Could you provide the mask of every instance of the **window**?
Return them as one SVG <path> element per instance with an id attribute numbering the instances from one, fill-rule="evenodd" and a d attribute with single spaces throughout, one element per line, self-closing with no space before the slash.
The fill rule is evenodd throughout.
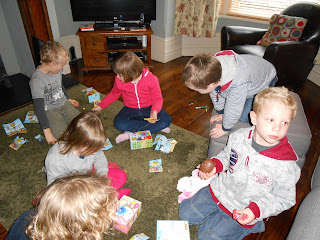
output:
<path id="1" fill-rule="evenodd" d="M 303 1 L 301 0 L 220 0 L 220 5 L 219 12 L 220 16 L 234 16 L 254 19 L 263 20 L 269 20 L 271 16 L 275 13 L 279 13 L 287 7 L 295 3 Z M 312 2 L 320 4 L 320 0 L 313 0 Z"/>

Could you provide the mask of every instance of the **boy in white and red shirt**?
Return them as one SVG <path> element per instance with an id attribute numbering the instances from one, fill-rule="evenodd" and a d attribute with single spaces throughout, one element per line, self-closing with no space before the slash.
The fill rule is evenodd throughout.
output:
<path id="1" fill-rule="evenodd" d="M 114 123 L 115 128 L 125 132 L 117 136 L 116 143 L 129 139 L 129 132 L 133 132 L 146 130 L 150 130 L 151 133 L 155 133 L 161 131 L 168 133 L 170 133 L 171 116 L 162 109 L 163 100 L 158 78 L 151 73 L 148 68 L 144 68 L 141 59 L 135 54 L 131 52 L 126 52 L 115 61 L 113 70 L 117 74 L 113 88 L 109 94 L 104 98 L 98 107 L 91 109 L 95 112 L 99 112 L 103 109 L 108 107 L 112 103 L 122 96 L 124 106 L 115 118 Z"/>
<path id="2" fill-rule="evenodd" d="M 290 123 L 296 113 L 296 103 L 293 97 L 285 87 L 276 87 L 266 89 L 259 93 L 254 100 L 253 110 L 250 114 L 253 127 L 240 129 L 229 136 L 227 147 L 211 160 L 215 163 L 215 168 L 209 173 L 199 172 L 199 178 L 206 179 L 219 172 L 219 176 L 213 179 L 208 187 L 204 187 L 193 197 L 182 202 L 179 209 L 180 219 L 188 220 L 190 224 L 199 225 L 198 234 L 198 240 L 221 239 L 242 239 L 251 233 L 263 232 L 265 228 L 263 219 L 277 215 L 295 205 L 296 201 L 296 184 L 300 177 L 300 169 L 296 163 L 297 156 L 286 136 Z"/>

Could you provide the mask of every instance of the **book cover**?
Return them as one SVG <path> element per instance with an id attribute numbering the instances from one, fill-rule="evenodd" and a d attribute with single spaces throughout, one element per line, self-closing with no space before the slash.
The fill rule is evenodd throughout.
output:
<path id="1" fill-rule="evenodd" d="M 157 240 L 178 240 L 176 239 L 183 240 L 190 240 L 189 224 L 188 221 L 178 220 L 157 220 Z"/>
<path id="2" fill-rule="evenodd" d="M 26 133 L 27 131 L 23 124 L 19 118 L 18 118 L 11 123 L 5 124 L 3 124 L 3 126 L 5 131 L 8 136 L 12 136 L 18 133 Z"/>
<path id="3" fill-rule="evenodd" d="M 163 172 L 162 163 L 162 159 L 160 158 L 158 159 L 149 161 L 149 172 Z"/>
<path id="4" fill-rule="evenodd" d="M 113 147 L 113 146 L 108 138 L 106 139 L 106 143 L 105 143 L 103 148 L 101 149 L 103 150 L 107 150 Z"/>
<path id="5" fill-rule="evenodd" d="M 24 119 L 24 123 L 37 123 L 39 122 L 36 115 L 35 116 L 34 111 L 29 111 L 26 116 L 25 121 Z"/>

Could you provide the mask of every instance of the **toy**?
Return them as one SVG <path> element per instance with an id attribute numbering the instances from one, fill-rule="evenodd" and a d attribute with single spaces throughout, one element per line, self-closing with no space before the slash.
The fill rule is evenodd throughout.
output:
<path id="1" fill-rule="evenodd" d="M 153 160 L 149 161 L 149 172 L 161 172 L 163 171 L 162 164 L 162 159 L 160 158 L 156 160 Z"/>
<path id="2" fill-rule="evenodd" d="M 129 132 L 130 142 L 131 150 L 145 148 L 152 147 L 152 136 L 150 131 L 148 130 L 144 131 L 140 131 L 132 133 L 133 132 Z"/>
<path id="3" fill-rule="evenodd" d="M 208 173 L 212 172 L 213 168 L 214 170 L 215 164 L 216 163 L 212 162 L 213 161 L 209 158 L 206 159 L 201 163 L 200 167 L 200 171 L 205 172 L 203 173 Z"/>
<path id="4" fill-rule="evenodd" d="M 36 115 L 35 116 L 34 111 L 29 111 L 26 116 L 25 121 L 24 119 L 24 123 L 37 123 L 39 122 Z"/>
<path id="5" fill-rule="evenodd" d="M 23 124 L 19 118 L 18 118 L 11 123 L 5 124 L 3 124 L 3 126 L 5 131 L 8 136 L 12 136 L 18 133 L 26 133 L 27 131 Z"/>
<path id="6" fill-rule="evenodd" d="M 181 192 L 182 192 L 178 197 L 178 202 L 180 203 L 184 200 L 189 198 L 193 196 L 202 188 L 209 185 L 212 179 L 216 177 L 218 175 L 217 174 L 206 180 L 201 180 L 199 176 L 198 175 L 199 171 L 200 170 L 196 169 L 192 171 L 192 176 L 190 177 L 184 177 L 178 180 L 177 189 L 178 190 Z"/>
<path id="7" fill-rule="evenodd" d="M 126 234 L 128 233 L 131 227 L 139 215 L 141 211 L 141 202 L 134 199 L 125 195 L 123 195 L 121 199 L 119 201 L 120 206 L 117 212 L 116 213 L 116 222 L 114 226 L 114 228 Z"/>
<path id="8" fill-rule="evenodd" d="M 188 221 L 180 220 L 157 220 L 157 236 L 156 240 L 190 240 L 189 222 Z"/>
<path id="9" fill-rule="evenodd" d="M 83 88 L 82 92 L 86 100 L 90 103 L 91 103 L 96 100 L 100 100 L 100 93 L 96 90 L 91 87 L 90 88 L 84 89 Z"/>
<path id="10" fill-rule="evenodd" d="M 244 220 L 248 218 L 248 215 L 246 214 L 238 213 L 236 209 L 234 209 L 233 212 L 233 219 L 236 220 Z"/>

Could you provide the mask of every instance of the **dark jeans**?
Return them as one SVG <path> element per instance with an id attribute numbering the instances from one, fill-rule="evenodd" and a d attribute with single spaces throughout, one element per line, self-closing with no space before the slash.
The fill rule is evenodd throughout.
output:
<path id="1" fill-rule="evenodd" d="M 32 217 L 35 215 L 35 209 L 30 209 L 23 213 L 14 223 L 10 229 L 7 236 L 5 240 L 27 240 L 32 239 L 27 237 L 25 231 L 27 227 L 31 222 Z"/>
<path id="2" fill-rule="evenodd" d="M 156 133 L 169 126 L 171 122 L 171 116 L 163 110 L 162 110 L 157 114 L 159 121 L 154 123 L 150 123 L 143 118 L 150 118 L 151 106 L 146 108 L 137 109 L 131 108 L 124 106 L 120 112 L 117 115 L 114 120 L 114 124 L 115 128 L 121 131 L 126 131 L 133 132 L 146 130 L 150 130 L 151 133 Z"/>

